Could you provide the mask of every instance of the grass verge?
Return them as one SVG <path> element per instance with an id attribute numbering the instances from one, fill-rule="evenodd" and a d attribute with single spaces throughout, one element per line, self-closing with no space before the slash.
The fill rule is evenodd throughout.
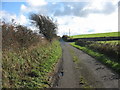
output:
<path id="1" fill-rule="evenodd" d="M 39 45 L 30 50 L 23 50 L 16 53 L 16 52 L 11 51 L 3 52 L 3 59 L 2 57 L 3 63 L 2 67 L 3 73 L 3 81 L 2 79 L 3 88 L 32 88 L 30 89 L 36 88 L 40 88 L 49 87 L 49 78 L 50 74 L 53 70 L 56 64 L 61 56 L 62 52 L 61 47 L 59 41 L 54 41 L 53 43 L 49 44 L 43 46 Z"/>
<path id="2" fill-rule="evenodd" d="M 113 61 L 109 58 L 105 56 L 105 55 L 98 52 L 93 52 L 95 51 L 88 49 L 90 48 L 79 46 L 80 45 L 75 45 L 75 42 L 69 44 L 87 53 L 92 56 L 106 65 L 110 67 L 117 72 L 120 73 L 120 63 Z"/>

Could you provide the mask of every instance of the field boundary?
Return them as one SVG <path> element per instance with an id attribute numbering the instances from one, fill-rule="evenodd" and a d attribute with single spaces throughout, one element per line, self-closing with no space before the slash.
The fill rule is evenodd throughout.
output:
<path id="1" fill-rule="evenodd" d="M 93 41 L 109 41 L 116 40 L 120 40 L 120 37 L 93 37 L 89 38 L 72 38 L 74 39 L 71 38 L 66 41 L 70 42 L 74 42 L 78 40 L 82 40 Z"/>

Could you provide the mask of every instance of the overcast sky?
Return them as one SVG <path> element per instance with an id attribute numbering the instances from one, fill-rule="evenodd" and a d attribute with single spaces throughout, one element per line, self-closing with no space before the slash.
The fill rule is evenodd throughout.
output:
<path id="1" fill-rule="evenodd" d="M 32 13 L 37 13 L 48 16 L 53 17 L 54 20 L 57 21 L 58 27 L 58 35 L 68 34 L 68 33 L 70 29 L 71 35 L 85 34 L 94 33 L 114 32 L 118 31 L 118 1 L 120 0 L 63 0 L 52 0 L 51 2 L 47 0 L 26 0 L 28 1 L 23 0 L 23 2 L 15 2 L 15 0 L 9 0 L 10 2 L 7 0 L 6 1 L 6 2 L 3 0 L 5 2 L 2 2 L 2 9 L 0 9 L 0 13 L 1 17 L 0 18 L 4 18 L 6 21 L 10 21 L 12 18 L 14 19 L 19 23 L 23 25 L 25 25 L 33 29 L 37 29 L 32 25 L 30 24 L 29 15 Z"/>

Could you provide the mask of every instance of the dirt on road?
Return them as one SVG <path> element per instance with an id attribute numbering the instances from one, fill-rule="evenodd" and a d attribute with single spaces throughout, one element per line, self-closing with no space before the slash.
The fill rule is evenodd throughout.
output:
<path id="1" fill-rule="evenodd" d="M 58 74 L 59 79 L 56 80 L 54 87 L 61 88 L 119 88 L 119 84 L 118 82 L 119 78 L 117 73 L 114 72 L 98 61 L 96 60 L 92 57 L 82 51 L 75 48 L 70 45 L 68 44 L 70 43 L 65 42 L 62 40 L 61 39 L 61 44 L 63 52 L 62 61 L 62 66 L 59 73 Z"/>

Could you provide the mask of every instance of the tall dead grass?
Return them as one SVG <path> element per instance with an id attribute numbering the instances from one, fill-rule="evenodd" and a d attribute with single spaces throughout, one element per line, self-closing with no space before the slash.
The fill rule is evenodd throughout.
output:
<path id="1" fill-rule="evenodd" d="M 31 30 L 26 27 L 21 25 L 17 25 L 17 26 L 11 24 L 3 23 L 2 26 L 2 49 L 3 51 L 8 50 L 15 50 L 13 51 L 19 50 L 23 48 L 27 48 L 28 49 L 29 47 L 33 47 L 37 45 L 38 43 L 40 44 L 41 42 L 41 45 L 47 43 L 47 40 L 40 35 L 36 33 L 35 33 Z"/>

